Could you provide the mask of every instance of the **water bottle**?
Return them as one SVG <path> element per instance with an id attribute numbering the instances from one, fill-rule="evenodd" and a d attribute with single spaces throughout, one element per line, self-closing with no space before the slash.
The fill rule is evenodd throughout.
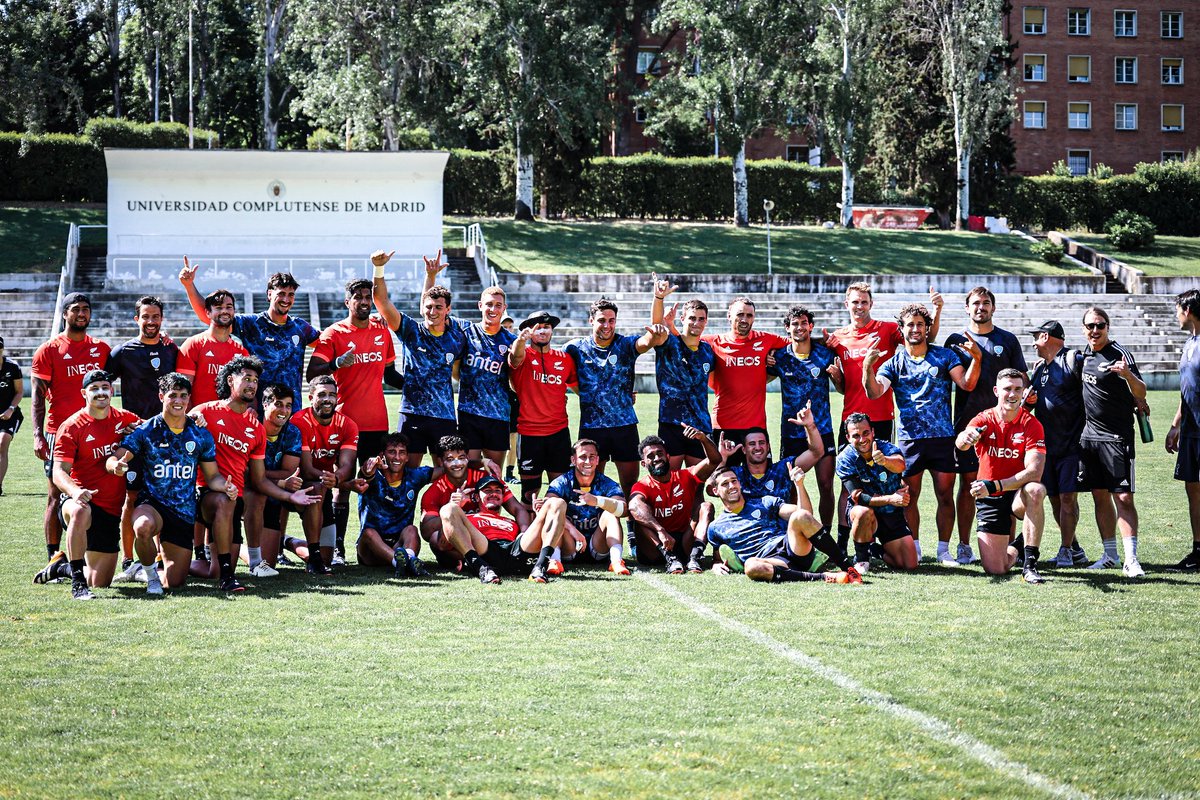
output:
<path id="1" fill-rule="evenodd" d="M 1149 416 L 1149 415 L 1140 410 L 1136 410 L 1136 415 L 1138 426 L 1140 433 L 1142 443 L 1150 443 L 1154 441 L 1154 437 Z"/>

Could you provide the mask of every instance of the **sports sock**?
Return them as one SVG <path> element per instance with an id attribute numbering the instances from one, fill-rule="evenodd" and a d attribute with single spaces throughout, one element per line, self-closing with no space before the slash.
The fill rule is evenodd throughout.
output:
<path id="1" fill-rule="evenodd" d="M 1074 553 L 1083 552 L 1083 549 L 1079 542 L 1077 537 L 1072 543 L 1069 549 Z"/>
<path id="2" fill-rule="evenodd" d="M 537 561 L 537 567 L 544 570 L 547 562 L 553 555 L 555 551 L 555 548 L 546 546 L 540 549 Z"/>
<path id="3" fill-rule="evenodd" d="M 839 523 L 837 527 L 838 531 L 837 539 L 837 543 L 840 548 L 845 551 L 850 539 L 851 533 L 851 528 L 847 525 Z"/>
<path id="4" fill-rule="evenodd" d="M 940 560 L 944 556 L 949 556 L 949 542 L 944 542 L 939 540 L 937 547 L 937 556 Z"/>
<path id="5" fill-rule="evenodd" d="M 552 557 L 553 559 L 561 562 L 562 558 L 561 549 L 560 547 L 554 547 Z"/>
<path id="6" fill-rule="evenodd" d="M 156 584 L 161 582 L 159 574 L 156 569 L 154 564 L 152 563 L 148 565 L 143 562 L 142 567 L 147 578 L 148 584 Z"/>
<path id="7" fill-rule="evenodd" d="M 1103 541 L 1103 547 L 1105 556 L 1115 561 L 1119 561 L 1116 541 L 1115 537 Z"/>
<path id="8" fill-rule="evenodd" d="M 262 562 L 261 547 L 247 547 L 248 560 L 250 568 L 253 568 Z"/>
<path id="9" fill-rule="evenodd" d="M 1037 569 L 1037 561 L 1040 559 L 1040 547 L 1036 546 L 1026 545 L 1024 548 L 1024 567 L 1030 569 Z"/>
<path id="10" fill-rule="evenodd" d="M 859 563 L 869 562 L 870 558 L 870 542 L 856 542 L 854 543 L 855 555 L 855 561 Z"/>
<path id="11" fill-rule="evenodd" d="M 921 546 L 919 539 L 915 538 L 914 537 L 913 542 L 916 553 L 917 561 L 920 562 L 923 556 Z"/>
<path id="12" fill-rule="evenodd" d="M 345 553 L 345 537 L 348 524 L 349 508 L 349 504 L 334 504 L 334 514 L 336 530 L 336 552 L 344 557 Z"/>
<path id="13" fill-rule="evenodd" d="M 614 563 L 623 560 L 623 549 L 621 545 L 611 545 L 609 552 L 610 562 Z"/>
<path id="14" fill-rule="evenodd" d="M 1193 554 L 1196 554 L 1200 555 L 1200 540 L 1196 540 L 1198 541 L 1193 541 L 1193 548 L 1192 550 Z"/>
<path id="15" fill-rule="evenodd" d="M 220 580 L 225 581 L 233 577 L 233 570 L 231 554 L 226 553 L 224 554 L 218 554 L 218 560 Z"/>
<path id="16" fill-rule="evenodd" d="M 821 574 L 786 568 L 775 566 L 771 581 L 775 583 L 788 582 L 813 581 L 823 581 L 825 577 Z"/>
<path id="17" fill-rule="evenodd" d="M 689 560 L 699 563 L 703 557 L 705 548 L 705 543 L 694 543 L 691 549 Z"/>
<path id="18" fill-rule="evenodd" d="M 1023 533 L 1021 533 L 1012 541 L 1012 546 L 1016 548 L 1019 553 L 1025 548 L 1025 541 L 1023 537 Z"/>
<path id="19" fill-rule="evenodd" d="M 665 559 L 669 559 L 672 555 L 672 551 L 662 544 L 658 542 L 657 547 Z M 678 546 L 678 543 L 675 544 Z"/>
<path id="20" fill-rule="evenodd" d="M 71 560 L 69 565 L 71 578 L 73 583 L 81 583 L 86 585 L 86 580 L 84 571 L 85 567 L 85 559 Z"/>
<path id="21" fill-rule="evenodd" d="M 1127 561 L 1132 560 L 1137 560 L 1138 556 L 1137 551 L 1137 539 L 1136 535 L 1131 537 L 1123 537 L 1124 548 Z"/>
<path id="22" fill-rule="evenodd" d="M 410 560 L 416 558 L 416 554 L 414 550 L 409 548 L 404 548 L 404 552 Z"/>
<path id="23" fill-rule="evenodd" d="M 194 545 L 194 555 L 197 560 L 207 560 L 207 548 L 202 545 Z"/>
<path id="24" fill-rule="evenodd" d="M 307 544 L 309 552 L 308 564 L 316 571 L 322 570 L 325 566 L 318 543 Z"/>
<path id="25" fill-rule="evenodd" d="M 808 537 L 811 544 L 824 554 L 835 564 L 840 568 L 844 570 L 852 566 L 852 562 L 848 559 L 844 550 L 830 536 L 826 528 L 822 527 L 814 534 Z"/>
<path id="26" fill-rule="evenodd" d="M 57 561 L 53 570 L 53 577 L 60 578 L 72 578 L 72 568 L 70 563 L 65 559 Z"/>
<path id="27" fill-rule="evenodd" d="M 203 547 L 204 556 L 203 560 L 211 562 L 212 558 L 211 547 L 207 542 Z"/>
<path id="28" fill-rule="evenodd" d="M 471 549 L 462 557 L 463 567 L 463 571 L 469 573 L 475 573 L 479 568 L 479 557 L 475 550 Z"/>
<path id="29" fill-rule="evenodd" d="M 60 549 L 58 544 L 51 544 L 47 543 L 46 547 L 47 551 L 47 560 L 53 558 L 54 554 Z"/>

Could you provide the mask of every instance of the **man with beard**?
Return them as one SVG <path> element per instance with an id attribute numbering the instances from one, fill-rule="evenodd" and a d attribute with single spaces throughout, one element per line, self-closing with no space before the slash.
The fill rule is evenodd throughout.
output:
<path id="1" fill-rule="evenodd" d="M 969 391 L 956 387 L 954 406 L 955 410 L 954 429 L 956 434 L 962 433 L 971 417 L 995 406 L 994 389 L 997 375 L 1004 369 L 1018 369 L 1025 373 L 1028 369 L 1020 342 L 1015 335 L 994 325 L 992 319 L 995 308 L 995 295 L 983 285 L 972 289 L 965 299 L 969 322 L 965 331 L 950 334 L 944 342 L 944 346 L 960 351 L 969 338 L 978 345 L 981 353 L 980 375 L 974 389 Z M 971 487 L 977 476 L 978 462 L 973 449 L 956 451 L 959 486 L 956 500 L 959 540 L 955 557 L 959 564 L 969 564 L 976 560 L 970 545 L 971 520 L 975 505 Z"/>
<path id="2" fill-rule="evenodd" d="M 383 449 L 383 442 L 389 428 L 388 415 L 383 389 L 384 382 L 403 388 L 403 377 L 394 369 L 395 355 L 392 333 L 383 319 L 372 315 L 372 282 L 366 278 L 347 282 L 344 301 L 349 312 L 346 318 L 329 326 L 322 332 L 308 365 L 307 380 L 322 375 L 336 374 L 340 412 L 356 423 L 359 430 L 358 458 L 360 466 L 371 454 L 378 455 Z M 339 489 L 332 498 L 336 527 L 335 550 L 331 566 L 345 565 L 345 541 L 349 511 L 349 496 Z"/>
<path id="3" fill-rule="evenodd" d="M 765 496 L 776 496 L 786 500 L 791 499 L 792 483 L 789 475 L 794 465 L 807 472 L 820 463 L 824 456 L 824 442 L 810 407 L 806 406 L 799 409 L 795 417 L 787 419 L 787 423 L 805 429 L 808 433 L 805 450 L 798 455 L 785 457 L 779 461 L 772 461 L 769 438 L 765 429 L 753 428 L 746 433 L 742 443 L 731 442 L 727 439 L 723 439 L 721 446 L 728 462 L 729 458 L 740 452 L 744 455 L 744 463 L 732 467 L 739 480 L 742 494 L 747 498 L 759 499 Z"/>
<path id="4" fill-rule="evenodd" d="M 956 446 L 960 451 L 973 446 L 979 457 L 979 478 L 969 487 L 975 502 L 981 562 L 986 573 L 1003 575 L 1017 562 L 1019 554 L 1011 533 L 1013 519 L 1023 520 L 1022 537 L 1024 542 L 1023 579 L 1026 583 L 1039 584 L 1043 582 L 1037 570 L 1044 519 L 1045 487 L 1039 482 L 1045 463 L 1045 446 L 1042 425 L 1024 407 L 1027 375 L 1020 369 L 1006 368 L 999 373 L 993 393 L 997 400 L 996 407 L 975 415 L 956 439 Z"/>
<path id="5" fill-rule="evenodd" d="M 192 406 L 216 400 L 217 376 L 222 366 L 238 356 L 245 356 L 250 354 L 232 334 L 232 326 L 236 310 L 234 297 L 228 290 L 219 289 L 204 297 L 204 309 L 210 320 L 208 329 L 187 339 L 180 348 L 177 363 L 178 371 L 191 379 L 193 383 Z"/>
<path id="6" fill-rule="evenodd" d="M 307 570 L 310 574 L 327 575 L 333 572 L 328 565 L 332 559 L 336 536 L 335 516 L 332 506 L 332 490 L 340 487 L 352 490 L 363 485 L 355 483 L 354 475 L 358 443 L 358 428 L 352 420 L 336 410 L 338 403 L 338 384 L 332 376 L 320 375 L 309 381 L 309 407 L 295 414 L 292 420 L 301 433 L 300 478 L 319 492 L 320 506 L 319 524 L 312 524 L 306 519 L 305 527 L 307 556 Z"/>
<path id="7" fill-rule="evenodd" d="M 452 378 L 454 364 L 465 357 L 467 350 L 467 335 L 451 318 L 452 293 L 445 286 L 431 286 L 421 296 L 421 320 L 417 321 L 398 310 L 389 298 L 384 273 L 385 266 L 394 253 L 375 251 L 370 257 L 374 267 L 373 296 L 376 307 L 389 327 L 395 331 L 402 345 L 405 368 L 405 387 L 401 407 L 402 431 L 409 439 L 409 467 L 418 467 L 427 451 L 437 467 L 440 463 L 438 443 L 445 436 L 457 434 Z M 439 271 L 441 251 L 432 259 L 424 258 L 427 274 Z"/>
<path id="8" fill-rule="evenodd" d="M 1180 403 L 1165 441 L 1167 453 L 1178 453 L 1174 478 L 1185 483 L 1192 537 L 1191 552 L 1173 567 L 1178 571 L 1191 572 L 1200 571 L 1200 291 L 1191 288 L 1176 297 L 1175 316 L 1181 328 L 1190 335 L 1184 344 L 1179 364 L 1180 392 Z"/>
<path id="9" fill-rule="evenodd" d="M 141 419 L 131 412 L 110 407 L 113 394 L 112 375 L 102 370 L 93 370 L 84 376 L 82 392 L 87 406 L 71 415 L 60 427 L 55 440 L 53 479 L 62 496 L 59 508 L 67 538 L 65 554 L 60 550 L 34 579 L 36 584 L 62 577 L 70 578 L 72 598 L 79 600 L 94 599 L 89 587 L 108 587 L 113 579 L 120 543 L 120 515 L 126 492 L 124 478 L 106 472 L 105 464 L 114 447 L 126 430 L 141 423 Z"/>
<path id="10" fill-rule="evenodd" d="M 970 366 L 965 370 L 955 351 L 928 343 L 932 320 L 924 305 L 910 304 L 900 311 L 899 318 L 905 344 L 875 372 L 875 364 L 887 355 L 883 350 L 873 350 L 864 358 L 862 376 L 867 397 L 876 399 L 894 390 L 899 419 L 899 442 L 906 464 L 904 476 L 912 500 L 905 511 L 915 541 L 920 531 L 919 501 L 923 471 L 931 471 L 937 501 L 938 561 L 944 565 L 958 565 L 957 559 L 949 553 L 949 543 L 954 523 L 955 507 L 953 494 L 955 467 L 953 418 L 951 413 L 950 388 L 955 385 L 968 391 L 976 387 L 981 359 L 979 347 L 968 337 L 963 349 L 971 358 Z"/>
<path id="11" fill-rule="evenodd" d="M 367 566 L 389 566 L 394 569 L 396 576 L 429 577 L 429 573 L 418 557 L 420 546 L 420 535 L 414 523 L 418 492 L 442 473 L 443 469 L 424 466 L 408 467 L 408 439 L 402 432 L 385 434 L 382 452 L 366 459 L 358 474 L 366 483 L 359 500 L 360 534 L 357 544 L 358 563 Z"/>
<path id="12" fill-rule="evenodd" d="M 266 442 L 263 464 L 266 478 L 282 489 L 291 492 L 304 488 L 304 482 L 300 475 L 300 458 L 302 450 L 302 436 L 298 427 L 292 422 L 294 399 L 291 389 L 281 384 L 267 384 L 261 387 L 260 394 L 263 410 L 263 424 Z M 247 501 L 246 523 L 248 531 L 260 515 L 262 520 L 261 553 L 263 563 L 274 569 L 281 560 L 283 545 L 281 534 L 284 510 L 295 510 L 302 518 L 305 531 L 311 531 L 311 540 L 318 541 L 322 509 L 316 504 L 300 508 L 253 493 L 248 500 L 264 497 L 260 514 Z M 306 539 L 289 539 L 291 550 L 302 548 L 302 558 L 308 559 Z M 249 553 L 243 553 L 243 557 L 249 563 Z"/>
<path id="13" fill-rule="evenodd" d="M 655 375 L 660 397 L 658 435 L 665 444 L 673 470 L 697 465 L 706 457 L 699 441 L 684 435 L 683 431 L 688 426 L 710 435 L 713 426 L 708 407 L 708 383 L 716 357 L 711 345 L 702 340 L 708 317 L 708 307 L 702 300 L 693 299 L 684 303 L 681 310 L 682 333 L 670 333 L 664 341 L 655 347 Z M 655 324 L 665 322 L 669 329 L 674 330 L 675 308 L 664 314 L 664 300 L 678 288 L 654 275 L 651 322 Z"/>
<path id="14" fill-rule="evenodd" d="M 263 381 L 288 385 L 298 397 L 301 390 L 304 355 L 306 349 L 318 339 L 320 333 L 305 320 L 290 316 L 299 284 L 290 273 L 277 272 L 269 278 L 266 289 L 269 304 L 267 310 L 258 314 L 244 314 L 233 316 L 232 332 L 241 339 L 243 346 L 263 363 Z M 195 277 L 198 267 L 191 267 L 186 257 L 179 278 L 186 291 L 192 308 L 201 323 L 212 323 L 204 299 L 195 286 Z"/>
<path id="15" fill-rule="evenodd" d="M 857 411 L 847 418 L 845 429 L 849 442 L 836 457 L 836 471 L 846 490 L 849 502 L 844 511 L 854 544 L 856 568 L 861 574 L 869 571 L 872 541 L 878 541 L 881 559 L 892 568 L 909 570 L 917 568 L 918 560 L 913 538 L 903 511 L 910 504 L 909 492 L 901 477 L 905 467 L 905 459 L 899 448 L 887 440 L 877 440 L 869 415 Z"/>
<path id="16" fill-rule="evenodd" d="M 713 504 L 703 501 L 701 490 L 705 482 L 721 461 L 720 451 L 707 434 L 691 426 L 683 426 L 682 435 L 689 440 L 699 442 L 706 459 L 686 468 L 672 468 L 666 443 L 658 436 L 645 437 L 639 445 L 640 460 L 649 475 L 634 484 L 629 502 L 629 513 L 634 522 L 638 562 L 646 564 L 664 564 L 667 573 L 680 574 L 685 570 L 683 562 L 686 556 L 688 573 L 703 573 L 701 561 L 706 544 L 706 531 L 713 518 Z"/>
<path id="17" fill-rule="evenodd" d="M 552 482 L 547 491 L 547 498 L 558 498 L 564 502 L 555 506 L 568 534 L 562 538 L 562 553 L 567 560 L 586 559 L 598 563 L 608 562 L 608 570 L 617 575 L 629 575 L 623 556 L 619 518 L 626 514 L 625 495 L 620 485 L 599 471 L 602 461 L 597 443 L 588 439 L 579 439 L 572 446 L 571 469 Z"/>
<path id="18" fill-rule="evenodd" d="M 91 318 L 90 299 L 82 293 L 74 292 L 63 298 L 64 331 L 40 346 L 35 352 L 31 367 L 32 385 L 33 444 L 36 456 L 45 462 L 45 472 L 48 482 L 47 500 L 44 515 L 44 528 L 47 556 L 52 557 L 59 548 L 61 532 L 57 510 L 59 491 L 50 478 L 52 473 L 54 438 L 59 425 L 83 406 L 82 381 L 84 376 L 93 370 L 104 368 L 110 353 L 109 345 L 86 334 Z"/>
<path id="19" fill-rule="evenodd" d="M 503 575 L 527 575 L 530 582 L 543 583 L 548 582 L 548 567 L 565 529 L 555 501 L 544 503 L 530 524 L 523 529 L 515 519 L 501 515 L 507 490 L 502 482 L 493 475 L 486 474 L 474 484 L 474 493 L 478 496 L 479 510 L 468 515 L 458 503 L 449 503 L 442 507 L 441 516 L 444 534 L 461 558 L 464 573 L 477 573 L 483 584 L 499 584 Z"/>

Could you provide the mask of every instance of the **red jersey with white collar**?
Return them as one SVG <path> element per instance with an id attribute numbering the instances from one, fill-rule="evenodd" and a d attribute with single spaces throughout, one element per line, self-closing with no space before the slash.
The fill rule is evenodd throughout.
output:
<path id="1" fill-rule="evenodd" d="M 1043 425 L 1023 407 L 1013 421 L 1005 422 L 996 407 L 977 414 L 969 423 L 969 427 L 983 427 L 982 438 L 974 445 L 979 461 L 978 480 L 999 480 L 1011 478 L 1025 468 L 1025 455 L 1030 452 L 1046 452 Z"/>
<path id="2" fill-rule="evenodd" d="M 364 328 L 358 328 L 348 318 L 332 324 L 323 331 L 314 348 L 312 358 L 330 362 L 346 354 L 352 345 L 359 360 L 355 364 L 337 369 L 333 373 L 338 385 L 338 410 L 354 421 L 361 431 L 388 431 L 389 421 L 383 390 L 383 377 L 386 366 L 396 359 L 393 333 L 381 318 L 372 315 Z"/>
<path id="3" fill-rule="evenodd" d="M 248 464 L 251 460 L 265 460 L 266 442 L 265 427 L 259 422 L 255 410 L 251 407 L 240 413 L 234 411 L 222 400 L 201 404 L 194 409 L 204 416 L 207 431 L 212 435 L 216 446 L 216 458 L 218 471 L 238 488 L 238 496 L 242 496 L 245 488 L 245 477 Z M 197 485 L 207 485 L 202 476 L 197 475 Z"/>
<path id="4" fill-rule="evenodd" d="M 30 375 L 44 382 L 47 401 L 45 424 L 45 434 L 54 434 L 60 424 L 86 404 L 82 391 L 83 377 L 92 370 L 105 368 L 110 352 L 110 345 L 86 335 L 78 342 L 72 340 L 64 332 L 42 344 L 35 352 Z"/>
<path id="5" fill-rule="evenodd" d="M 685 531 L 691 520 L 697 490 L 700 486 L 700 482 L 691 471 L 684 469 L 670 471 L 668 482 L 660 482 L 652 476 L 646 476 L 634 484 L 631 490 L 631 497 L 641 495 L 651 505 L 655 519 L 667 532 L 675 534 Z"/>
<path id="6" fill-rule="evenodd" d="M 328 425 L 321 425 L 310 407 L 296 413 L 291 420 L 301 431 L 301 452 L 312 452 L 312 461 L 314 469 L 331 472 L 336 472 L 339 451 L 348 449 L 357 451 L 359 429 L 351 419 L 336 411 Z"/>
<path id="7" fill-rule="evenodd" d="M 893 396 L 891 387 L 881 396 L 873 400 L 867 397 L 863 383 L 863 362 L 869 349 L 882 350 L 885 354 L 875 365 L 876 370 L 894 354 L 897 347 L 904 343 L 897 322 L 873 320 L 862 328 L 843 327 L 830 334 L 825 343 L 841 361 L 845 387 L 842 416 L 843 421 L 852 413 L 865 412 L 872 421 L 883 422 L 892 420 L 894 415 Z"/>

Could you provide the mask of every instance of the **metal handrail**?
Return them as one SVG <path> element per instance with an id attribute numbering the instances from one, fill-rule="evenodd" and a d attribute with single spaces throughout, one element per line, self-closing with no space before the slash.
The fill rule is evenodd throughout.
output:
<path id="1" fill-rule="evenodd" d="M 80 226 L 70 222 L 64 260 L 61 272 L 55 304 L 55 309 L 50 330 L 50 339 L 58 335 L 61 331 L 64 298 L 73 284 L 78 255 Z"/>
<path id="2" fill-rule="evenodd" d="M 487 243 L 481 225 L 477 223 L 473 223 L 464 230 L 464 245 L 473 256 L 478 276 L 483 286 L 494 286 L 499 285 L 498 277 L 488 258 L 487 249 Z"/>

